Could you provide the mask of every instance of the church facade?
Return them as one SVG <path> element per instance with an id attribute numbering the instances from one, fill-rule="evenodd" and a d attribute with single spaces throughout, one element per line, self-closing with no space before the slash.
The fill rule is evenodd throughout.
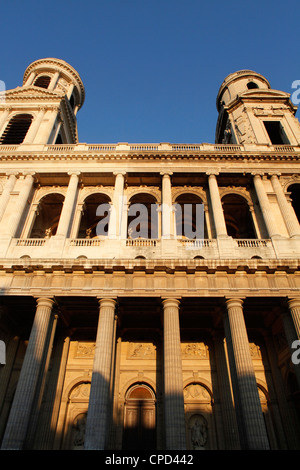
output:
<path id="1" fill-rule="evenodd" d="M 24 74 L 22 86 L 7 91 L 0 103 L 0 345 L 0 440 L 2 449 L 212 450 L 265 449 L 300 449 L 300 271 L 300 125 L 288 93 L 272 89 L 266 77 L 247 69 L 226 76 L 217 95 L 218 119 L 214 144 L 129 144 L 85 144 L 78 141 L 76 116 L 84 102 L 85 90 L 79 74 L 65 61 L 49 58 L 30 63 Z"/>

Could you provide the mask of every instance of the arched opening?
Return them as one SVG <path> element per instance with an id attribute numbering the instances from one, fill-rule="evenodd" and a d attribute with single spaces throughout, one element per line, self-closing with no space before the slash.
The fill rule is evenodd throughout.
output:
<path id="1" fill-rule="evenodd" d="M 222 199 L 222 203 L 224 214 L 227 231 L 228 235 L 236 239 L 252 239 L 256 238 L 252 217 L 250 212 L 248 203 L 242 196 L 235 194 L 227 194 Z"/>
<path id="2" fill-rule="evenodd" d="M 0 144 L 21 144 L 24 140 L 33 119 L 33 116 L 29 114 L 20 114 L 15 116 L 10 120 L 3 133 L 0 140 Z"/>
<path id="3" fill-rule="evenodd" d="M 42 88 L 47 89 L 50 83 L 51 79 L 51 77 L 47 76 L 40 76 L 35 80 L 34 85 L 35 86 Z"/>
<path id="4" fill-rule="evenodd" d="M 175 215 L 176 223 L 176 232 L 177 236 L 190 239 L 199 239 L 208 238 L 207 231 L 207 227 L 205 221 L 204 210 L 204 206 L 202 201 L 200 197 L 193 194 L 186 193 L 177 197 L 175 204 L 176 211 Z"/>
<path id="5" fill-rule="evenodd" d="M 292 206 L 298 219 L 298 220 L 300 224 L 300 184 L 292 184 L 288 189 L 291 194 L 290 197 L 292 202 Z"/>
<path id="6" fill-rule="evenodd" d="M 107 195 L 100 193 L 94 193 L 86 198 L 84 202 L 83 212 L 82 215 L 78 234 L 78 238 L 93 238 L 101 236 L 107 236 L 108 232 L 110 215 L 110 199 Z"/>
<path id="7" fill-rule="evenodd" d="M 30 238 L 49 238 L 56 234 L 57 229 L 63 205 L 64 197 L 63 195 L 56 193 L 52 193 L 43 197 L 40 201 L 38 206 L 37 213 L 30 235 Z"/>
<path id="8" fill-rule="evenodd" d="M 132 197 L 129 202 L 128 214 L 127 237 L 132 239 L 141 238 L 158 239 L 158 221 L 157 202 L 155 197 L 149 194 L 143 193 L 139 193 Z"/>
<path id="9" fill-rule="evenodd" d="M 156 450 L 156 414 L 155 395 L 151 387 L 144 383 L 140 383 L 132 386 L 128 391 L 125 398 L 124 430 L 123 433 L 123 450 L 137 449 L 146 450 Z"/>
<path id="10" fill-rule="evenodd" d="M 254 82 L 252 81 L 247 83 L 247 88 L 250 89 L 255 89 L 259 88 L 257 84 Z"/>

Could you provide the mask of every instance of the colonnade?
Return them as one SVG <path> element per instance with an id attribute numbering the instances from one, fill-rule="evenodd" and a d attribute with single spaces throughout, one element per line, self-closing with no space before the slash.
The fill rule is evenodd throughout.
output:
<path id="1" fill-rule="evenodd" d="M 261 408 L 253 365 L 251 357 L 243 309 L 243 299 L 238 297 L 226 298 L 223 317 L 229 364 L 241 445 L 245 449 L 269 449 L 269 444 Z M 28 444 L 28 429 L 34 427 L 31 414 L 34 403 L 40 392 L 41 375 L 47 358 L 51 350 L 57 319 L 55 312 L 55 299 L 42 297 L 37 299 L 36 312 L 28 344 L 5 432 L 1 449 L 24 449 Z M 85 449 L 105 449 L 105 444 L 110 413 L 110 384 L 112 377 L 114 350 L 116 342 L 116 298 L 99 298 L 99 313 L 93 369 L 85 438 Z M 162 299 L 164 355 L 164 380 L 165 440 L 167 450 L 186 450 L 185 424 L 179 317 L 180 299 L 170 297 Z M 291 329 L 285 331 L 290 342 L 300 338 L 300 298 L 291 298 L 286 301 L 290 311 L 289 319 L 292 323 L 296 337 L 294 337 Z M 300 377 L 299 372 L 296 367 L 297 377 L 300 388 Z"/>
<path id="2" fill-rule="evenodd" d="M 123 198 L 124 194 L 125 180 L 126 173 L 122 171 L 116 171 L 111 214 L 113 214 L 109 230 L 109 237 L 114 238 L 118 237 L 127 238 L 127 205 Z M 70 232 L 75 209 L 81 175 L 80 171 L 71 171 L 67 173 L 70 178 L 66 193 L 57 231 L 57 237 L 64 238 L 71 237 L 75 238 L 76 227 Z M 33 189 L 36 176 L 34 172 L 29 172 L 19 176 L 24 179 L 21 190 L 16 202 L 15 212 L 8 219 L 9 223 L 1 229 L 1 236 L 14 238 L 30 194 Z M 277 174 L 272 174 L 270 179 L 289 237 L 300 237 L 300 225 L 292 205 L 287 200 Z M 172 209 L 172 172 L 161 172 L 162 182 L 162 197 L 161 202 L 163 210 L 161 224 L 163 237 L 172 238 L 175 232 L 174 224 L 175 219 Z M 218 172 L 212 171 L 207 171 L 208 185 L 216 236 L 218 238 L 227 237 L 227 232 L 217 179 Z M 271 207 L 261 174 L 254 172 L 253 177 L 253 182 L 269 238 L 276 237 L 278 233 L 278 225 L 272 215 Z M 13 172 L 7 174 L 7 180 L 0 199 L 0 218 L 4 216 L 11 192 L 14 188 L 18 177 L 17 173 Z"/>

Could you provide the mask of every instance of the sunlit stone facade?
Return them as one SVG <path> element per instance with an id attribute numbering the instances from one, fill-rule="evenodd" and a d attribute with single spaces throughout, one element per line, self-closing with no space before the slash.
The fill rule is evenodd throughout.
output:
<path id="1" fill-rule="evenodd" d="M 2 362 L 0 373 L 0 436 L 3 449 L 148 449 L 152 450 L 241 449 L 300 449 L 300 374 L 297 351 L 300 329 L 300 280 L 299 265 L 300 243 L 300 127 L 289 94 L 272 89 L 266 78 L 252 71 L 244 70 L 225 77 L 217 96 L 218 119 L 214 144 L 130 144 L 87 144 L 78 142 L 76 115 L 84 103 L 85 91 L 79 74 L 64 61 L 50 58 L 36 61 L 26 69 L 22 86 L 7 91 L 0 104 L 0 271 L 1 307 L 0 314 Z M 203 236 L 196 238 L 190 235 L 198 222 L 193 211 L 185 217 L 186 226 L 178 216 L 188 206 L 194 209 L 201 205 Z M 131 229 L 139 216 L 139 222 L 140 236 L 133 236 Z M 133 212 L 136 203 L 147 210 L 142 214 Z M 100 234 L 99 224 L 106 229 Z"/>

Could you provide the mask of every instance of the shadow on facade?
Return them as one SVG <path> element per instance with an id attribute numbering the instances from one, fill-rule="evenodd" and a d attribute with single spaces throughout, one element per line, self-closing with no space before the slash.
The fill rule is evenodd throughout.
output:
<path id="1" fill-rule="evenodd" d="M 164 397 L 163 388 L 163 357 L 161 311 L 154 302 L 150 307 L 150 315 L 135 315 L 128 305 L 119 305 L 117 334 L 112 366 L 115 379 L 108 384 L 102 377 L 102 387 L 108 389 L 107 409 L 108 420 L 105 426 L 105 449 L 152 450 L 166 448 L 165 439 L 168 423 L 164 415 L 164 406 L 166 398 L 175 404 L 181 398 L 177 396 Z M 234 389 L 237 378 L 227 364 L 232 352 L 225 347 L 221 304 L 216 306 L 212 316 L 212 304 L 201 300 L 201 306 L 198 301 L 183 301 L 180 314 L 184 409 L 187 449 L 232 449 L 247 448 L 245 433 L 245 424 L 239 390 Z M 61 304 L 60 315 L 50 357 L 45 355 L 38 386 L 41 393 L 36 394 L 27 435 L 26 447 L 30 449 L 83 449 L 89 400 L 97 318 L 97 301 L 89 301 L 84 304 L 87 317 L 85 327 L 77 331 L 77 311 L 83 311 L 83 304 L 73 306 L 73 317 L 67 324 L 65 310 L 70 311 L 70 298 L 65 305 Z M 285 384 L 277 362 L 280 355 L 286 358 L 286 344 L 279 345 L 268 335 L 262 322 L 257 325 L 255 315 L 251 315 L 251 308 L 255 312 L 256 305 L 254 301 L 246 305 L 245 312 L 253 367 L 260 371 L 257 377 L 257 400 L 261 409 L 271 449 L 299 448 L 299 391 L 291 369 L 284 370 L 287 380 Z M 35 306 L 34 298 L 7 298 L 2 310 L 2 323 L 8 332 L 14 332 L 8 349 L 11 363 L 10 377 L 6 376 L 6 385 L 1 384 L 1 435 L 3 435 L 34 316 Z M 250 376 L 239 377 L 240 390 L 248 385 Z M 138 314 L 143 308 L 144 304 L 134 303 Z M 268 316 L 274 307 L 265 305 Z M 147 329 L 150 317 L 152 329 Z M 257 406 L 257 401 L 248 406 Z M 46 381 L 42 380 L 46 371 Z M 233 386 L 234 398 L 231 391 Z"/>

